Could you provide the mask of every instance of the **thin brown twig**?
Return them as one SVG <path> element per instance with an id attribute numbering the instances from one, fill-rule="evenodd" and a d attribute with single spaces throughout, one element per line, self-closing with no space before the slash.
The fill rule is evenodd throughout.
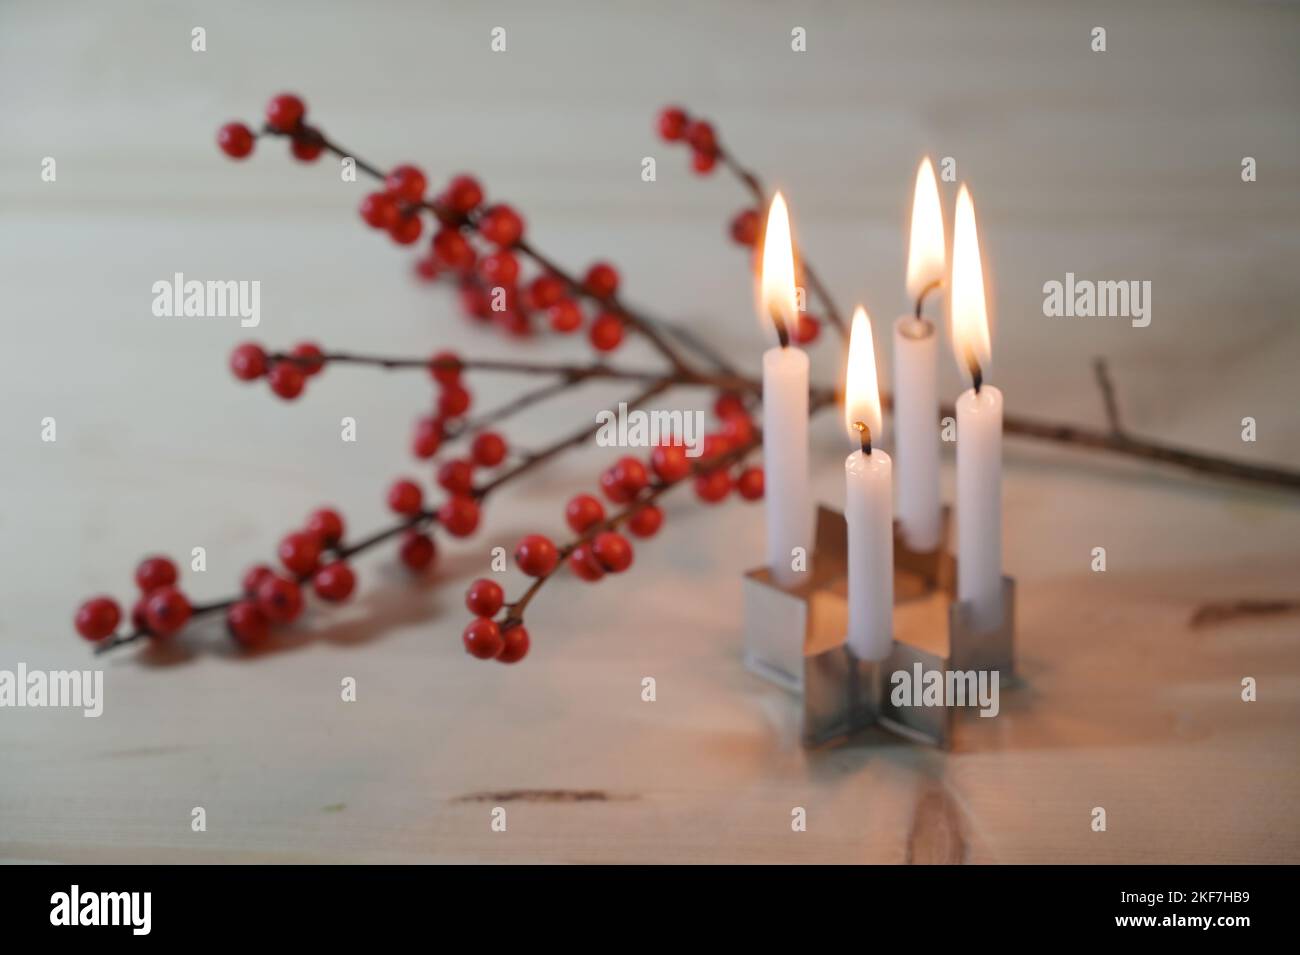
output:
<path id="1" fill-rule="evenodd" d="M 662 371 L 617 368 L 601 362 L 578 364 L 531 362 L 506 359 L 484 359 L 375 356 L 343 352 L 326 352 L 318 356 L 304 356 L 274 351 L 266 356 L 273 361 L 293 363 L 305 367 L 315 367 L 332 363 L 353 364 L 383 368 L 387 370 L 474 370 L 535 375 L 556 375 L 569 385 L 592 379 L 639 381 L 656 381 L 667 379 L 674 385 L 706 387 L 738 392 L 759 392 L 762 385 L 755 379 L 728 373 L 707 374 L 684 365 L 667 374 Z"/>
<path id="2" fill-rule="evenodd" d="M 669 363 L 676 371 L 687 371 L 690 367 L 678 351 L 668 343 L 659 327 L 659 323 L 626 307 L 614 296 L 602 297 L 591 292 L 573 275 L 522 237 L 513 247 L 530 258 L 545 271 L 554 275 L 566 284 L 575 294 L 592 299 L 620 316 L 628 326 L 640 333 Z M 284 132 L 264 126 L 263 133 L 308 138 L 336 156 L 342 158 L 351 158 L 358 168 L 375 178 L 382 180 L 386 177 L 382 170 L 341 147 L 319 130 Z M 418 205 L 431 212 L 441 221 L 458 221 L 464 226 L 474 231 L 478 231 L 477 218 L 473 215 L 459 215 L 431 200 L 424 200 Z M 723 370 L 732 370 L 724 362 Z M 716 352 L 712 360 L 717 361 Z"/>
<path id="3" fill-rule="evenodd" d="M 487 484 L 474 490 L 472 496 L 480 501 L 493 491 L 524 474 L 565 450 L 582 443 L 598 431 L 600 424 L 565 437 L 542 450 L 531 454 L 521 463 L 509 469 Z M 355 543 L 334 549 L 333 559 L 344 560 L 370 549 L 405 531 L 437 521 L 437 511 L 423 510 L 418 514 L 403 518 L 399 521 L 377 531 Z M 96 645 L 94 653 L 101 654 L 149 635 L 146 631 L 136 629 L 125 634 L 115 636 Z M 664 378 L 626 401 L 628 408 L 636 407 L 673 386 L 675 382 L 670 378 Z M 227 609 L 240 598 L 233 597 L 192 607 L 191 620 Z M 309 576 L 297 578 L 300 584 L 308 580 Z"/>
<path id="4" fill-rule="evenodd" d="M 1095 376 L 1102 395 L 1106 416 L 1112 435 L 1119 436 L 1124 432 L 1121 426 L 1116 395 L 1105 358 L 1095 357 L 1093 363 Z"/>
<path id="5" fill-rule="evenodd" d="M 848 329 L 839 309 L 826 286 L 807 258 L 799 257 L 797 261 L 808 287 L 817 298 L 825 315 L 833 324 L 843 339 L 848 340 Z M 763 184 L 756 174 L 742 165 L 729 151 L 719 146 L 717 155 L 722 162 L 742 183 L 750 192 L 760 207 L 767 201 L 768 196 Z"/>

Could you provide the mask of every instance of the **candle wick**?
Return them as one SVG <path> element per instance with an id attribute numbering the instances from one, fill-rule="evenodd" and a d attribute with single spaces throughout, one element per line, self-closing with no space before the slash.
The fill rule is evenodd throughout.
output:
<path id="1" fill-rule="evenodd" d="M 972 360 L 972 374 L 974 391 L 977 396 L 980 392 L 983 382 L 983 377 L 982 370 L 977 362 Z"/>
<path id="2" fill-rule="evenodd" d="M 872 453 L 871 433 L 869 428 L 863 421 L 856 421 L 853 426 L 859 433 L 862 453 L 869 457 Z"/>
<path id="3" fill-rule="evenodd" d="M 934 279 L 919 292 L 915 302 L 915 318 L 918 322 L 923 319 L 922 312 L 923 304 L 926 297 L 930 292 L 938 289 L 941 285 L 941 279 Z"/>
<path id="4" fill-rule="evenodd" d="M 775 327 L 781 349 L 789 348 L 790 338 L 788 329 L 782 316 L 773 308 L 770 313 L 771 318 Z"/>

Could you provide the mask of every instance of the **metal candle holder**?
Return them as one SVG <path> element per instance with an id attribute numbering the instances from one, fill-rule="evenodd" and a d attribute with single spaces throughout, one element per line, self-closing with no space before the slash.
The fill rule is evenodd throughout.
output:
<path id="1" fill-rule="evenodd" d="M 908 547 L 896 521 L 893 528 L 895 573 L 894 640 L 889 657 L 880 663 L 857 659 L 845 642 L 847 627 L 847 530 L 843 514 L 823 506 L 817 512 L 815 549 L 805 581 L 793 588 L 778 587 L 766 567 L 748 571 L 743 582 L 745 664 L 752 671 L 803 698 L 803 744 L 813 747 L 855 732 L 875 723 L 910 739 L 946 747 L 952 740 L 954 713 L 952 706 L 894 706 L 890 700 L 890 676 L 901 669 L 912 673 L 917 663 L 926 671 L 973 670 L 998 671 L 1002 683 L 1014 674 L 1014 579 L 1003 576 L 1003 620 L 997 629 L 981 631 L 972 626 L 968 605 L 955 600 L 956 562 L 943 543 L 934 552 L 915 552 Z M 947 542 L 951 511 L 944 507 L 941 541 Z"/>

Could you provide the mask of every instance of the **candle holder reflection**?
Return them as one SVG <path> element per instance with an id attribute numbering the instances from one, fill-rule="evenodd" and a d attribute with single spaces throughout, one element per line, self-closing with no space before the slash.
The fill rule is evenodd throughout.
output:
<path id="1" fill-rule="evenodd" d="M 787 589 L 776 585 L 766 567 L 749 571 L 743 580 L 744 658 L 749 670 L 801 697 L 804 746 L 819 746 L 876 724 L 911 740 L 947 747 L 953 738 L 955 708 L 950 705 L 897 705 L 890 699 L 894 673 L 962 671 L 997 671 L 1003 687 L 1014 674 L 1014 580 L 1003 577 L 1002 624 L 991 630 L 972 626 L 970 608 L 955 599 L 957 563 L 946 547 L 951 512 L 945 506 L 940 548 L 926 553 L 910 550 L 896 521 L 894 528 L 894 639 L 888 658 L 878 663 L 858 659 L 847 645 L 847 530 L 843 514 L 823 506 L 817 512 L 815 552 L 804 582 Z"/>

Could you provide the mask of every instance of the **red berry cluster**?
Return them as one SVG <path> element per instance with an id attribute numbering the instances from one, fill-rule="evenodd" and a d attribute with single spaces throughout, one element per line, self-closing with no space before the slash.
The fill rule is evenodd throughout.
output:
<path id="1" fill-rule="evenodd" d="M 714 128 L 708 121 L 692 118 L 683 108 L 670 106 L 660 111 L 657 121 L 658 134 L 667 142 L 685 142 L 692 149 L 692 168 L 699 174 L 707 174 L 713 170 L 721 153 Z"/>
<path id="2" fill-rule="evenodd" d="M 302 529 L 288 533 L 281 539 L 276 553 L 284 571 L 278 573 L 265 563 L 249 568 L 241 579 L 241 595 L 226 608 L 227 631 L 242 646 L 250 648 L 265 642 L 272 624 L 290 623 L 300 614 L 303 605 L 302 584 L 309 582 L 319 598 L 329 602 L 343 602 L 352 594 L 357 578 L 342 556 L 341 546 L 345 528 L 341 515 L 333 508 L 321 508 L 311 513 Z M 184 628 L 195 609 L 177 585 L 178 571 L 175 563 L 166 557 L 156 556 L 144 559 L 137 567 L 135 578 L 141 593 L 132 610 L 131 621 L 137 632 L 159 639 L 170 637 Z M 111 597 L 97 596 L 84 602 L 74 618 L 77 631 L 88 640 L 100 641 L 114 634 L 121 620 L 121 609 Z"/>
<path id="3" fill-rule="evenodd" d="M 667 142 L 683 142 L 691 148 L 693 169 L 705 175 L 714 168 L 721 152 L 713 126 L 706 121 L 693 119 L 681 107 L 669 106 L 661 110 L 657 119 L 658 134 Z M 746 208 L 737 213 L 729 224 L 730 237 L 738 244 L 753 249 L 758 247 L 762 221 L 760 212 L 753 208 Z M 813 316 L 801 314 L 796 325 L 791 331 L 792 338 L 799 344 L 810 344 L 818 338 L 820 331 L 820 321 Z"/>
<path id="4" fill-rule="evenodd" d="M 623 342 L 625 319 L 614 301 L 619 278 L 613 267 L 601 261 L 592 265 L 578 286 L 544 268 L 525 276 L 518 252 L 525 232 L 525 221 L 515 209 L 505 204 L 485 205 L 484 189 L 473 176 L 462 174 L 453 177 L 441 192 L 430 198 L 426 173 L 414 164 L 401 164 L 386 173 L 382 188 L 365 196 L 358 211 L 368 226 L 386 232 L 399 246 L 417 243 L 424 231 L 423 212 L 431 212 L 433 232 L 429 249 L 415 264 L 416 275 L 429 281 L 445 275 L 458 283 L 462 309 L 475 321 L 494 322 L 512 336 L 529 336 L 540 322 L 558 334 L 576 333 L 585 323 L 579 297 L 586 295 L 597 305 L 587 324 L 589 342 L 600 352 L 612 351 Z M 303 123 L 307 111 L 301 97 L 282 93 L 268 103 L 266 131 L 291 137 L 293 156 L 305 161 L 314 160 L 327 145 L 320 131 Z M 251 153 L 256 135 L 242 123 L 230 122 L 218 130 L 218 145 L 230 158 L 243 159 Z M 302 378 L 291 371 L 275 372 L 270 372 L 276 393 L 291 397 Z M 277 388 L 276 378 L 285 379 Z"/>
<path id="5" fill-rule="evenodd" d="M 342 516 L 333 508 L 321 508 L 311 513 L 303 528 L 288 533 L 278 542 L 277 555 L 284 572 L 278 574 L 270 565 L 258 564 L 248 569 L 241 580 L 241 596 L 227 608 L 226 619 L 228 632 L 241 646 L 251 649 L 265 642 L 273 625 L 290 623 L 298 617 L 303 607 L 302 585 L 309 582 L 319 599 L 332 603 L 343 602 L 351 596 L 356 584 L 355 574 L 346 560 L 342 548 L 345 526 Z"/>
<path id="6" fill-rule="evenodd" d="M 462 639 L 467 652 L 478 659 L 493 659 L 503 663 L 514 663 L 524 658 L 530 649 L 530 638 L 527 630 L 519 620 L 507 619 L 499 623 L 493 619 L 504 605 L 504 592 L 500 585 L 486 578 L 479 578 L 472 583 L 466 593 L 466 606 L 476 617 L 463 631 Z"/>
<path id="7" fill-rule="evenodd" d="M 547 535 L 527 534 L 515 545 L 515 563 L 524 574 L 540 582 L 550 577 L 563 562 L 577 578 L 591 583 L 629 569 L 635 557 L 631 542 L 615 528 L 623 524 L 631 535 L 642 539 L 654 536 L 663 525 L 664 513 L 654 502 L 660 492 L 694 474 L 696 496 L 710 504 L 723 500 L 734 487 L 746 501 L 763 497 L 764 477 L 761 467 L 741 468 L 734 476 L 731 455 L 753 446 L 754 426 L 742 397 L 728 392 L 718 396 L 714 409 L 721 428 L 706 435 L 702 454 L 694 464 L 682 443 L 667 443 L 655 447 L 645 462 L 634 456 L 622 456 L 600 474 L 598 484 L 605 500 L 624 509 L 611 517 L 599 497 L 584 492 L 571 497 L 565 507 L 565 521 L 578 538 L 564 548 L 558 547 Z M 475 616 L 462 635 L 468 653 L 476 657 L 514 662 L 527 652 L 528 636 L 521 623 L 522 605 L 505 605 L 503 589 L 490 579 L 475 580 L 466 593 L 466 606 Z M 492 619 L 505 607 L 507 614 L 499 621 Z"/>
<path id="8" fill-rule="evenodd" d="M 169 637 L 184 627 L 192 612 L 190 601 L 176 585 L 179 577 L 177 565 L 166 557 L 154 556 L 143 560 L 136 569 L 135 580 L 140 591 L 132 609 L 131 620 L 136 629 L 160 638 Z M 99 596 L 88 599 L 80 606 L 75 617 L 75 628 L 85 639 L 97 642 L 113 636 L 122 618 L 121 606 L 110 597 Z"/>
<path id="9" fill-rule="evenodd" d="M 314 162 L 324 150 L 325 142 L 319 131 L 305 123 L 306 107 L 302 99 L 295 95 L 285 93 L 273 97 L 266 107 L 266 129 L 289 137 L 293 157 L 304 162 Z M 252 153 L 256 135 L 244 123 L 230 121 L 218 130 L 217 141 L 221 150 L 233 159 L 244 159 Z"/>
<path id="10" fill-rule="evenodd" d="M 241 381 L 253 381 L 265 376 L 273 393 L 285 400 L 293 400 L 301 394 L 305 387 L 307 379 L 315 376 L 323 369 L 325 362 L 322 349 L 313 342 L 301 342 L 293 347 L 286 358 L 272 360 L 258 343 L 246 342 L 235 347 L 232 351 L 229 362 L 232 373 Z"/>

